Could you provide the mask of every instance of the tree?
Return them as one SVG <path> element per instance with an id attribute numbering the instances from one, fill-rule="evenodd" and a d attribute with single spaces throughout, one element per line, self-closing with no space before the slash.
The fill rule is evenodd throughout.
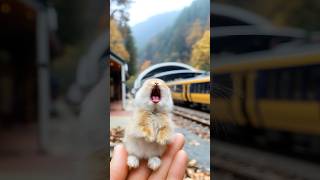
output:
<path id="1" fill-rule="evenodd" d="M 131 0 L 111 0 L 110 12 L 110 16 L 112 19 L 116 19 L 119 23 L 120 26 L 125 26 L 129 20 L 129 13 L 127 12 L 129 7 L 132 2 Z"/>
<path id="2" fill-rule="evenodd" d="M 119 30 L 118 25 L 114 19 L 111 19 L 110 22 L 110 46 L 112 51 L 113 51 L 123 58 L 124 60 L 129 61 L 130 56 L 126 48 L 125 47 L 124 43 L 124 39 L 120 31 Z"/>
<path id="3" fill-rule="evenodd" d="M 150 68 L 151 62 L 150 60 L 144 60 L 144 61 L 140 67 L 140 72 L 141 72 L 148 68 L 149 66 Z"/>
<path id="4" fill-rule="evenodd" d="M 191 65 L 198 69 L 209 70 L 210 68 L 210 31 L 208 30 L 206 31 L 205 31 L 201 39 L 193 46 L 192 53 L 190 61 Z"/>
<path id="5" fill-rule="evenodd" d="M 136 56 L 137 52 L 135 45 L 134 38 L 133 38 L 131 30 L 129 26 L 126 26 L 127 30 L 127 35 L 126 39 L 125 46 L 129 54 L 130 58 L 128 65 L 129 65 L 129 75 L 134 75 L 136 72 Z"/>
<path id="6" fill-rule="evenodd" d="M 191 26 L 188 32 L 188 34 L 185 40 L 187 45 L 191 47 L 195 42 L 199 40 L 199 38 L 201 38 L 203 32 L 202 31 L 201 23 L 199 19 L 196 19 Z"/>
<path id="7" fill-rule="evenodd" d="M 210 12 L 210 0 L 195 0 L 191 5 L 180 12 L 178 16 L 173 25 L 168 27 L 149 40 L 144 50 L 144 53 L 140 55 L 140 59 L 150 59 L 154 63 L 158 63 L 161 61 L 176 61 L 186 63 L 188 63 L 190 60 L 192 50 L 192 46 L 201 38 L 203 33 L 206 28 L 208 28 Z"/>

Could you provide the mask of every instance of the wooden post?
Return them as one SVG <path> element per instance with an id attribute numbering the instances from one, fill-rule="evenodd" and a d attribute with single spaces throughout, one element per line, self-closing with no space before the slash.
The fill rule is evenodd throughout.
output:
<path id="1" fill-rule="evenodd" d="M 36 38 L 37 46 L 36 51 L 37 58 L 38 92 L 38 126 L 39 144 L 39 148 L 41 152 L 45 153 L 47 152 L 48 138 L 48 130 L 49 132 L 48 126 L 50 115 L 50 86 L 49 81 L 50 81 L 48 68 L 49 62 L 49 37 L 46 8 L 40 8 L 37 15 L 36 34 Z"/>
<path id="2" fill-rule="evenodd" d="M 121 65 L 121 79 L 122 95 L 122 105 L 123 109 L 125 108 L 126 104 L 126 83 L 125 85 L 126 81 L 126 65 L 125 63 Z"/>

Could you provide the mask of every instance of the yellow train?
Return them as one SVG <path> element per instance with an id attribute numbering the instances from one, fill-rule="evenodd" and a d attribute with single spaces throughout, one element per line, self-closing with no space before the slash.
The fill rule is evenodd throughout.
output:
<path id="1" fill-rule="evenodd" d="M 214 64 L 214 83 L 230 92 L 224 92 L 214 93 L 213 110 L 215 118 L 219 124 L 225 126 L 230 125 L 238 127 L 251 127 L 251 129 L 260 129 L 289 134 L 292 140 L 302 135 L 310 137 L 316 137 L 319 141 L 320 128 L 320 47 L 313 46 L 305 49 L 297 49 L 296 51 L 280 52 L 257 53 L 249 55 L 236 56 L 233 58 L 221 59 Z"/>
<path id="2" fill-rule="evenodd" d="M 173 100 L 174 100 L 175 104 L 194 105 L 200 106 L 208 109 L 210 104 L 210 78 L 209 74 L 204 76 L 200 76 L 193 78 L 187 79 L 183 79 L 170 82 L 167 83 L 171 90 Z"/>

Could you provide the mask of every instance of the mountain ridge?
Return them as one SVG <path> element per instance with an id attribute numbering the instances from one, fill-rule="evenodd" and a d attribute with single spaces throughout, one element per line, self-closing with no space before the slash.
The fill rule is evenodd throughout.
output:
<path id="1" fill-rule="evenodd" d="M 181 10 L 175 10 L 177 11 L 172 11 L 159 14 L 153 16 L 142 22 L 137 24 L 132 27 L 132 33 L 135 40 L 138 51 L 142 50 L 149 40 L 156 35 L 162 31 L 166 28 L 172 25 L 179 14 L 180 14 Z"/>

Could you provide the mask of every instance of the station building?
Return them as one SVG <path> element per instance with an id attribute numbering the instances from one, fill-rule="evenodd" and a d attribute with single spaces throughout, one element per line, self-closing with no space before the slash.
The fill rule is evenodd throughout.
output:
<path id="1" fill-rule="evenodd" d="M 110 75 L 110 102 L 121 101 L 122 103 L 122 107 L 124 107 L 126 103 L 126 81 L 128 74 L 128 66 L 125 60 L 124 60 L 119 56 L 113 52 L 111 50 L 110 53 L 109 61 Z"/>
<path id="2" fill-rule="evenodd" d="M 47 127 L 47 123 L 49 118 L 50 104 L 50 79 L 48 67 L 53 56 L 59 54 L 59 44 L 55 35 L 56 25 L 57 24 L 54 10 L 34 0 L 2 0 L 0 3 L 0 22 L 1 26 L 0 31 L 0 93 L 0 140 L 0 152 L 4 148 L 11 148 L 11 151 L 19 151 L 24 149 L 18 149 L 20 141 L 26 140 L 28 134 L 32 134 L 28 140 L 32 140 L 31 144 L 37 144 L 41 147 L 45 146 Z M 14 143 L 16 148 L 7 146 L 6 142 L 1 140 L 11 139 L 18 140 Z"/>
<path id="3" fill-rule="evenodd" d="M 88 50 L 79 60 L 77 67 L 75 80 L 68 89 L 67 98 L 68 103 L 80 108 L 81 104 L 84 100 L 88 94 L 104 76 L 108 77 L 107 83 L 109 87 L 110 92 L 109 97 L 110 102 L 121 102 L 123 108 L 126 101 L 126 80 L 128 76 L 128 66 L 125 60 L 118 55 L 110 49 L 108 42 L 108 32 L 104 31 L 98 38 L 89 46 Z"/>

